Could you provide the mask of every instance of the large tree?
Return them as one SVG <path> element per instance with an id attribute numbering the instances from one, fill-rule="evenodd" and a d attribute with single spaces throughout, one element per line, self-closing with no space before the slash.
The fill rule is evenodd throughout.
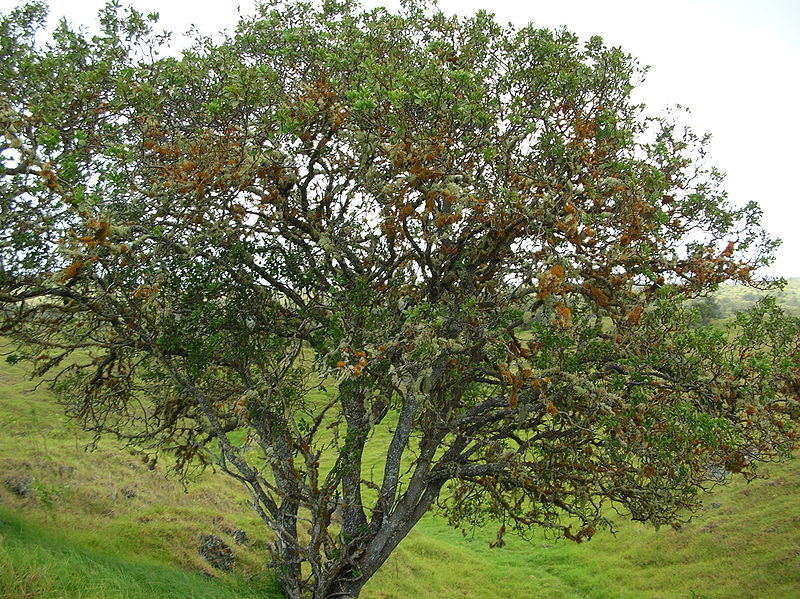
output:
<path id="1" fill-rule="evenodd" d="M 42 43 L 45 8 L 34 2 L 0 17 L 0 232 L 0 296 L 3 332 L 20 343 L 12 358 L 28 358 L 53 384 L 70 415 L 97 434 L 111 433 L 151 457 L 170 452 L 179 471 L 210 463 L 242 482 L 273 538 L 272 562 L 289 598 L 354 597 L 424 514 L 436 507 L 456 526 L 495 520 L 504 532 L 546 527 L 577 541 L 589 539 L 612 512 L 657 525 L 681 519 L 724 469 L 752 473 L 759 462 L 786 456 L 795 443 L 798 418 L 798 324 L 765 301 L 724 329 L 698 326 L 689 302 L 727 281 L 757 285 L 753 270 L 767 262 L 776 244 L 760 231 L 758 207 L 728 205 L 718 172 L 705 164 L 705 141 L 669 117 L 651 118 L 629 96 L 643 73 L 631 57 L 594 37 L 584 44 L 569 32 L 501 26 L 487 13 L 456 19 L 410 0 L 397 15 L 382 9 L 363 11 L 351 0 L 310 4 L 288 1 L 264 4 L 219 41 L 199 38 L 183 53 L 164 53 L 168 38 L 154 32 L 152 18 L 110 3 L 94 36 L 63 23 Z"/>

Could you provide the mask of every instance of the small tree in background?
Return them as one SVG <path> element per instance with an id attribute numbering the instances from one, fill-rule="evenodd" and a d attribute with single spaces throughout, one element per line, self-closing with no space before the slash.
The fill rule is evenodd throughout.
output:
<path id="1" fill-rule="evenodd" d="M 723 318 L 723 310 L 719 302 L 715 296 L 709 295 L 695 300 L 691 306 L 697 311 L 698 319 L 700 325 L 708 325 Z"/>
<path id="2" fill-rule="evenodd" d="M 96 434 L 108 433 L 152 456 L 171 452 L 178 471 L 212 463 L 244 484 L 260 517 L 273 532 L 272 562 L 289 598 L 354 597 L 426 511 L 436 507 L 456 526 L 493 520 L 520 534 L 541 526 L 580 542 L 608 525 L 609 503 L 627 517 L 660 525 L 698 506 L 714 465 L 752 474 L 759 462 L 784 457 L 794 447 L 798 417 L 798 326 L 767 300 L 723 330 L 695 329 L 685 303 L 727 281 L 754 284 L 753 269 L 767 262 L 775 244 L 760 231 L 758 207 L 731 208 L 719 186 L 721 176 L 702 162 L 705 140 L 663 118 L 648 118 L 629 96 L 641 73 L 633 59 L 595 37 L 582 44 L 570 32 L 500 26 L 486 13 L 457 19 L 408 1 L 400 13 L 361 10 L 353 1 L 325 1 L 322 6 L 293 2 L 264 4 L 219 43 L 201 38 L 178 58 L 158 56 L 166 38 L 153 33 L 151 19 L 111 4 L 100 15 L 101 31 L 95 37 L 60 24 L 45 46 L 35 41 L 46 11 L 38 2 L 21 7 L 0 18 L 0 124 L 4 138 L 0 159 L 0 294 L 3 332 L 21 344 L 13 358 L 28 358 L 50 380 L 70 415 Z"/>

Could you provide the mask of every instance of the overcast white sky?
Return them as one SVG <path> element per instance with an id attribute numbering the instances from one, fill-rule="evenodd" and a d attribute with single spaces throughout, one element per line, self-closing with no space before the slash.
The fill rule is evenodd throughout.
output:
<path id="1" fill-rule="evenodd" d="M 543 0 L 527 2 L 508 0 L 440 0 L 439 5 L 444 12 L 466 14 L 482 8 L 495 12 L 500 21 L 521 24 L 531 21 L 545 28 L 565 25 L 583 38 L 599 34 L 611 45 L 618 45 L 652 68 L 639 96 L 655 111 L 679 103 L 692 108 L 691 123 L 697 131 L 713 133 L 712 156 L 715 165 L 728 174 L 726 187 L 734 203 L 756 200 L 764 209 L 764 223 L 768 231 L 784 240 L 770 274 L 800 278 L 800 167 L 800 36 L 800 3 L 796 0 L 672 0 L 668 3 L 643 0 Z M 252 11 L 253 0 L 234 2 L 198 0 L 132 0 L 138 10 L 159 12 L 164 27 L 179 32 L 195 24 L 206 34 L 235 24 L 237 4 L 244 13 Z M 104 0 L 50 0 L 52 18 L 66 16 L 73 23 L 90 24 Z M 361 0 L 365 6 L 398 7 L 399 0 Z M 19 3 L 11 0 L 0 0 L 0 9 L 4 12 Z"/>

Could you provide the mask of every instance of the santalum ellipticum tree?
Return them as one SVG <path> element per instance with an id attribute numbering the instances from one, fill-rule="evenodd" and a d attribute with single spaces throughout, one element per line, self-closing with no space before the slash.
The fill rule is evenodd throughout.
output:
<path id="1" fill-rule="evenodd" d="M 69 413 L 96 434 L 110 433 L 150 456 L 173 453 L 179 472 L 211 462 L 246 486 L 255 509 L 274 534 L 272 562 L 288 597 L 353 597 L 422 516 L 436 507 L 456 526 L 491 520 L 518 534 L 543 526 L 580 542 L 607 525 L 610 504 L 625 516 L 659 525 L 673 522 L 696 506 L 718 467 L 753 474 L 757 463 L 786 456 L 795 444 L 798 410 L 798 324 L 767 301 L 722 330 L 699 327 L 686 303 L 726 281 L 754 284 L 753 270 L 768 261 L 775 244 L 760 230 L 757 206 L 728 206 L 716 171 L 703 165 L 704 140 L 664 118 L 650 119 L 629 97 L 641 74 L 633 59 L 595 37 L 583 44 L 569 32 L 499 26 L 487 13 L 458 19 L 407 1 L 400 13 L 361 10 L 353 1 L 267 3 L 219 42 L 201 38 L 178 58 L 156 52 L 167 40 L 152 31 L 152 19 L 111 4 L 101 13 L 101 32 L 92 35 L 61 25 L 46 45 L 36 41 L 46 10 L 33 2 L 0 19 L 0 119 L 3 135 L 0 169 L 0 294 L 3 333 L 20 344 L 11 359 L 29 359 L 53 384 Z M 382 463 L 364 463 L 365 447 Z"/>

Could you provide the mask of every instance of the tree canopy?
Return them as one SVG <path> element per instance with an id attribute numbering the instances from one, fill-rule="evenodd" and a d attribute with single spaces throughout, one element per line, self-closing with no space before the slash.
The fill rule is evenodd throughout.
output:
<path id="1" fill-rule="evenodd" d="M 761 230 L 757 205 L 732 206 L 721 187 L 722 175 L 705 161 L 706 139 L 669 116 L 652 117 L 629 96 L 644 74 L 632 57 L 596 37 L 583 42 L 569 32 L 500 25 L 487 13 L 455 18 L 411 0 L 398 12 L 364 10 L 350 0 L 313 3 L 268 1 L 217 41 L 199 37 L 182 53 L 167 51 L 170 36 L 157 32 L 155 18 L 109 3 L 94 34 L 62 23 L 42 42 L 46 8 L 36 1 L 0 15 L 0 296 L 3 333 L 19 343 L 9 360 L 27 359 L 52 383 L 68 413 L 96 434 L 110 433 L 149 456 L 171 453 L 180 472 L 211 464 L 241 481 L 273 537 L 272 562 L 289 598 L 354 597 L 426 511 L 437 509 L 456 527 L 496 521 L 501 535 L 544 527 L 579 542 L 608 526 L 611 512 L 661 526 L 686 516 L 724 469 L 753 475 L 759 462 L 785 457 L 797 442 L 800 325 L 767 300 L 722 328 L 701 327 L 689 303 L 725 282 L 760 285 L 755 269 L 768 263 L 776 244 Z"/>

